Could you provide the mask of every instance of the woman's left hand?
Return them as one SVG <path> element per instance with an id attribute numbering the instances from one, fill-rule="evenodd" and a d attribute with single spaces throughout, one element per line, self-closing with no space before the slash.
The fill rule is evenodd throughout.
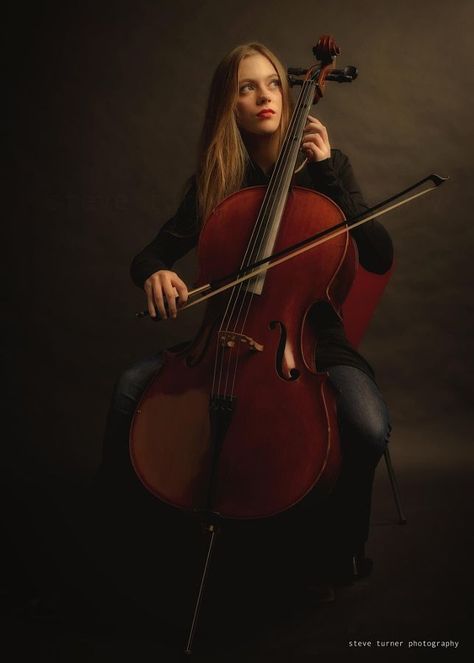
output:
<path id="1" fill-rule="evenodd" d="M 302 141 L 302 150 L 309 161 L 321 161 L 330 158 L 331 154 L 331 149 L 326 128 L 319 120 L 310 115 L 309 114 Z"/>

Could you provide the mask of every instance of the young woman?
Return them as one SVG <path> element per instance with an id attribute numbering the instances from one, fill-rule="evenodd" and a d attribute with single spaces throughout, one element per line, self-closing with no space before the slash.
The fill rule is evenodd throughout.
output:
<path id="1" fill-rule="evenodd" d="M 244 187 L 268 183 L 291 116 L 292 106 L 285 70 L 274 54 L 261 44 L 251 43 L 234 48 L 220 63 L 213 77 L 200 145 L 197 171 L 177 212 L 161 229 L 153 241 L 132 261 L 131 274 L 136 285 L 145 290 L 149 315 L 175 318 L 188 296 L 187 286 L 172 268 L 176 261 L 196 245 L 202 225 L 216 205 L 232 193 Z M 366 574 L 370 567 L 364 553 L 364 545 L 368 535 L 371 493 L 375 467 L 384 451 L 390 428 L 388 412 L 369 364 L 347 341 L 342 322 L 328 304 L 318 304 L 314 313 L 318 334 L 317 369 L 326 372 L 337 393 L 337 407 L 343 451 L 342 472 L 331 498 L 330 519 L 331 524 L 329 557 L 333 576 L 351 581 L 355 576 Z M 310 115 L 301 148 L 307 162 L 295 177 L 295 183 L 325 194 L 338 204 L 348 219 L 367 209 L 347 158 L 341 151 L 331 149 L 327 130 L 319 120 Z M 117 384 L 108 420 L 104 456 L 105 465 L 113 465 L 121 451 L 127 448 L 130 424 L 137 402 L 150 378 L 160 368 L 162 359 L 160 354 L 139 362 L 123 374 Z M 354 230 L 352 234 L 358 246 L 360 262 L 369 271 L 382 273 L 390 268 L 392 261 L 392 244 L 388 235 L 379 222 L 372 221 Z M 359 565 L 354 572 L 354 558 Z"/>

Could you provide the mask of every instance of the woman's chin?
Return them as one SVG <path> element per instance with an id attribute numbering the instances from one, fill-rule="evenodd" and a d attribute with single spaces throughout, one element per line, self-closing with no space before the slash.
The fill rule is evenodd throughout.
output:
<path id="1" fill-rule="evenodd" d="M 267 137 L 269 137 L 274 136 L 278 129 L 278 124 L 277 126 L 270 127 L 272 126 L 262 127 L 256 127 L 253 131 L 249 132 L 252 136 Z"/>

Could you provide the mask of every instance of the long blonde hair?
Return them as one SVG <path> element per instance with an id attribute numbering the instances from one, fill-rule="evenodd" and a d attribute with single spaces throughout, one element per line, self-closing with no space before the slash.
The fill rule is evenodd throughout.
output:
<path id="1" fill-rule="evenodd" d="M 282 97 L 282 113 L 278 133 L 280 149 L 290 119 L 293 105 L 285 69 L 277 57 L 262 44 L 256 42 L 237 46 L 225 56 L 216 69 L 211 83 L 205 118 L 199 146 L 196 178 L 198 214 L 202 224 L 218 204 L 227 196 L 240 189 L 243 183 L 245 172 L 249 157 L 241 136 L 236 120 L 234 111 L 238 96 L 238 73 L 240 61 L 251 55 L 260 54 L 264 56 L 273 64 L 280 78 Z"/>

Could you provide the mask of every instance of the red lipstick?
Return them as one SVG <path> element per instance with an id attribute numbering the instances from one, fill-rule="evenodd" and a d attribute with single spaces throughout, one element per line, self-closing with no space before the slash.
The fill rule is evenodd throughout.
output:
<path id="1" fill-rule="evenodd" d="M 274 114 L 276 112 L 269 108 L 265 108 L 267 109 L 262 109 L 257 115 L 257 117 L 265 118 L 269 117 Z"/>

